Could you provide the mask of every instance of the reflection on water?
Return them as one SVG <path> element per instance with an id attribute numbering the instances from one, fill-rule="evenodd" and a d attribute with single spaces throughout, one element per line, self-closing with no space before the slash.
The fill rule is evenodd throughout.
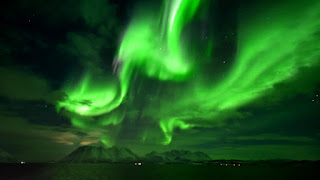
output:
<path id="1" fill-rule="evenodd" d="M 190 164 L 145 164 L 142 166 L 135 165 L 131 163 L 129 164 L 77 164 L 27 164 L 0 164 L 0 171 L 1 175 L 0 179 L 9 179 L 22 180 L 26 179 L 57 180 L 92 180 L 99 179 L 103 180 L 132 179 L 180 179 L 184 180 L 189 179 L 254 179 L 313 179 L 315 178 L 320 179 L 320 175 L 316 171 L 320 168 L 317 166 L 303 166 L 295 167 L 273 166 L 249 166 L 241 165 L 241 167 L 232 165 L 228 166 L 222 166 L 219 164 L 194 165 Z"/>

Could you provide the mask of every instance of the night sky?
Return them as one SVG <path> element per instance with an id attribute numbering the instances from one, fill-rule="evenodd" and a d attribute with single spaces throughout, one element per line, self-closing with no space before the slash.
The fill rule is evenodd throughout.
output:
<path id="1" fill-rule="evenodd" d="M 60 159 L 82 145 L 117 146 L 129 148 L 138 155 L 142 155 L 153 150 L 162 151 L 177 149 L 204 151 L 214 159 L 290 159 L 320 160 L 320 1 L 285 0 L 280 2 L 269 0 L 177 0 L 167 1 L 101 0 L 56 0 L 50 1 L 30 0 L 16 0 L 3 3 L 0 8 L 0 146 L 19 160 L 40 162 Z"/>

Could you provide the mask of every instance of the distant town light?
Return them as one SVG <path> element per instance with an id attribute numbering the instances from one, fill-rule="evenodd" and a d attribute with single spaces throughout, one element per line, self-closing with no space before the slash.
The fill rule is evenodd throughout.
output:
<path id="1" fill-rule="evenodd" d="M 25 164 L 25 162 L 23 161 L 19 162 L 22 164 Z"/>
<path id="2" fill-rule="evenodd" d="M 235 164 L 232 165 L 235 166 Z"/>
<path id="3" fill-rule="evenodd" d="M 137 163 L 134 164 L 137 165 Z"/>
<path id="4" fill-rule="evenodd" d="M 227 166 L 229 164 L 224 164 Z"/>
<path id="5" fill-rule="evenodd" d="M 240 164 L 237 165 L 240 166 Z"/>
<path id="6" fill-rule="evenodd" d="M 139 162 L 138 165 L 141 166 L 141 162 Z"/>

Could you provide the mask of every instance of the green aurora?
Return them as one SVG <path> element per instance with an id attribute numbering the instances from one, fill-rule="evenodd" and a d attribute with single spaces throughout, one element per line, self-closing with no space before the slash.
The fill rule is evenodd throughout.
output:
<path id="1" fill-rule="evenodd" d="M 196 67 L 199 59 L 195 60 L 195 55 L 188 53 L 188 49 L 181 42 L 181 33 L 186 24 L 190 23 L 197 11 L 200 1 L 186 0 L 175 0 L 170 3 L 165 1 L 163 10 L 160 15 L 144 14 L 133 18 L 122 40 L 116 60 L 122 66 L 118 69 L 119 77 L 119 82 L 104 80 L 98 80 L 89 73 L 85 75 L 82 81 L 77 85 L 77 89 L 68 88 L 68 83 L 65 90 L 69 98 L 60 102 L 57 107 L 59 109 L 63 107 L 79 116 L 72 118 L 72 124 L 83 129 L 102 128 L 111 124 L 116 125 L 120 124 L 124 116 L 124 111 L 115 111 L 123 102 L 127 94 L 132 81 L 133 72 L 138 68 L 140 73 L 148 77 L 157 79 L 161 81 L 195 81 L 187 87 L 183 87 L 184 92 L 173 100 L 163 97 L 158 97 L 154 104 L 149 104 L 145 116 L 152 116 L 153 120 L 157 121 L 164 135 L 158 140 L 163 144 L 170 144 L 175 128 L 185 129 L 194 127 L 211 126 L 217 126 L 228 118 L 228 112 L 235 112 L 242 106 L 262 97 L 276 84 L 295 76 L 300 67 L 311 66 L 317 62 L 320 54 L 317 40 L 314 34 L 320 26 L 319 2 L 315 2 L 311 5 L 304 5 L 300 3 L 296 6 L 288 7 L 282 6 L 257 13 L 254 19 L 242 22 L 241 12 L 239 18 L 238 47 L 235 62 L 227 74 L 216 83 L 198 81 L 190 75 L 195 74 L 201 74 L 201 67 Z M 260 18 L 267 17 L 271 19 L 270 23 L 256 22 Z M 110 145 L 114 143 L 111 139 L 100 137 L 105 144 Z M 299 6 L 304 6 L 300 10 L 299 16 L 292 12 Z M 302 42 L 308 42 L 306 47 L 298 47 Z M 147 133 L 143 134 L 142 141 L 148 139 Z M 302 22 L 298 26 L 294 26 L 297 21 Z"/>
<path id="2" fill-rule="evenodd" d="M 163 134 L 147 128 L 140 134 L 141 141 L 156 141 L 161 144 L 167 145 L 171 143 L 175 129 L 189 129 L 195 127 L 214 127 L 222 124 L 242 107 L 247 104 L 262 98 L 277 84 L 294 77 L 302 67 L 309 67 L 319 62 L 320 51 L 319 46 L 319 37 L 316 33 L 320 27 L 320 2 L 314 1 L 307 3 L 299 2 L 289 7 L 283 3 L 276 7 L 266 8 L 254 14 L 246 13 L 245 9 L 239 10 L 238 22 L 237 49 L 234 63 L 224 75 L 214 82 L 202 79 L 203 75 L 201 71 L 205 56 L 200 56 L 207 50 L 202 50 L 195 44 L 186 44 L 188 37 L 183 31 L 192 21 L 196 16 L 201 6 L 205 6 L 207 2 L 200 2 L 200 0 L 175 0 L 171 2 L 165 0 L 159 14 L 147 12 L 142 12 L 133 18 L 126 30 L 121 42 L 115 61 L 118 78 L 112 77 L 105 78 L 100 74 L 95 74 L 92 69 L 88 69 L 82 80 L 76 84 L 77 88 L 71 88 L 75 85 L 66 84 L 63 90 L 67 93 L 67 98 L 57 104 L 57 109 L 65 108 L 68 112 L 74 126 L 90 131 L 97 129 L 103 129 L 109 126 L 121 126 L 122 121 L 126 114 L 121 104 L 125 104 L 128 92 L 133 86 L 135 72 L 157 81 L 172 82 L 178 84 L 175 89 L 169 89 L 176 95 L 168 97 L 164 95 L 154 97 L 154 101 L 149 102 L 142 116 L 151 118 L 150 120 L 156 122 Z M 102 142 L 109 146 L 117 143 L 107 132 L 100 137 Z M 197 49 L 197 53 L 187 48 Z M 260 21 L 267 18 L 271 21 Z"/>
<path id="3" fill-rule="evenodd" d="M 17 0 L 6 2 L 1 8 L 0 22 L 3 26 L 0 32 L 0 148 L 23 162 L 45 162 L 59 160 L 81 146 L 125 147 L 142 156 L 152 151 L 161 152 L 175 150 L 201 151 L 216 159 L 233 159 L 250 160 L 271 159 L 320 160 L 320 80 L 319 76 L 320 64 L 320 0 L 303 1 L 299 0 L 153 0 L 70 0 L 63 3 L 59 0 L 47 1 L 33 1 Z"/>

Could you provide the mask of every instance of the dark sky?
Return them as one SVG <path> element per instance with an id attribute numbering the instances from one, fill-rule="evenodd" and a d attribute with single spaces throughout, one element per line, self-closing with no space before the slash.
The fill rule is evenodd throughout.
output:
<path id="1" fill-rule="evenodd" d="M 20 160 L 31 161 L 46 161 L 60 159 L 81 145 L 112 145 L 129 147 L 139 155 L 155 150 L 162 151 L 174 149 L 199 150 L 207 153 L 214 159 L 320 159 L 320 81 L 319 77 L 320 63 L 319 41 L 320 37 L 320 14 L 312 10 L 320 5 L 316 0 L 303 5 L 298 1 L 278 3 L 274 1 L 234 1 L 230 0 L 202 1 L 193 18 L 185 24 L 182 32 L 184 52 L 194 53 L 197 60 L 193 73 L 181 81 L 164 80 L 148 73 L 147 65 L 135 64 L 126 96 L 117 107 L 104 114 L 86 116 L 75 112 L 62 102 L 86 104 L 91 108 L 93 103 L 85 93 L 76 102 L 72 93 L 85 86 L 89 86 L 88 94 L 104 91 L 104 82 L 109 83 L 118 82 L 124 70 L 118 70 L 118 77 L 113 72 L 113 64 L 127 31 L 136 14 L 146 14 L 150 11 L 160 12 L 163 7 L 162 1 L 106 0 L 75 0 L 59 1 L 17 0 L 4 3 L 0 8 L 0 124 L 0 147 Z M 83 79 L 89 71 L 93 76 L 92 84 L 85 84 Z M 277 80 L 270 75 L 275 69 L 282 77 Z M 115 118 L 112 124 L 108 118 Z M 142 56 L 130 56 L 134 59 Z M 73 91 L 68 91 L 72 85 Z M 154 27 L 155 31 L 161 27 Z"/>

